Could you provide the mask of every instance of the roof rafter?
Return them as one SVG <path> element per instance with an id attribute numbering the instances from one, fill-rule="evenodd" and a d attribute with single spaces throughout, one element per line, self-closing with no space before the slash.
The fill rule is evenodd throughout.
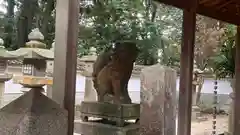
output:
<path id="1" fill-rule="evenodd" d="M 199 4 L 197 8 L 197 13 L 205 16 L 213 18 L 219 20 L 229 23 L 237 25 L 240 25 L 240 19 L 237 18 L 240 18 L 240 15 L 238 15 L 234 12 L 236 11 L 226 11 L 211 7 L 207 7 L 203 5 L 205 4 Z M 187 0 L 155 0 L 155 1 L 176 7 L 182 9 L 191 9 L 191 3 L 187 2 L 185 1 Z M 206 0 L 202 0 L 206 2 L 208 1 Z M 200 1 L 199 3 L 201 3 L 201 0 Z M 229 4 L 228 2 L 227 6 Z M 236 1 L 231 1 L 234 2 Z M 230 7 L 229 9 L 231 9 Z"/>
<path id="2" fill-rule="evenodd" d="M 238 19 L 236 18 L 240 18 L 240 16 L 238 16 L 234 15 L 229 12 L 225 11 L 227 12 L 225 12 L 218 10 L 217 11 L 212 9 L 213 8 L 207 8 L 200 5 L 199 7 L 198 5 L 197 13 L 202 15 L 206 16 L 219 20 L 229 23 L 237 25 L 240 25 L 240 19 Z"/>
<path id="3" fill-rule="evenodd" d="M 230 0 L 226 2 L 227 3 L 221 4 L 221 5 L 216 8 L 219 9 L 220 9 L 232 3 L 233 1 L 234 0 Z"/>

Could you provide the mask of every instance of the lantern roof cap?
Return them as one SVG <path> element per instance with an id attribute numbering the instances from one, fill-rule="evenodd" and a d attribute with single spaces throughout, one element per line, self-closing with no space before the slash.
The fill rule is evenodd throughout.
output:
<path id="1" fill-rule="evenodd" d="M 80 57 L 80 62 L 95 62 L 97 58 L 96 48 L 92 47 L 91 46 L 89 55 L 83 56 L 81 59 Z"/>
<path id="2" fill-rule="evenodd" d="M 26 43 L 26 47 L 23 47 L 16 50 L 10 52 L 11 54 L 16 56 L 20 58 L 21 59 L 41 59 L 50 60 L 54 59 L 54 54 L 51 50 L 47 49 L 46 48 L 46 44 L 43 43 L 44 37 L 43 35 L 38 28 L 36 28 L 32 30 L 32 31 L 28 36 L 28 37 L 30 41 Z"/>

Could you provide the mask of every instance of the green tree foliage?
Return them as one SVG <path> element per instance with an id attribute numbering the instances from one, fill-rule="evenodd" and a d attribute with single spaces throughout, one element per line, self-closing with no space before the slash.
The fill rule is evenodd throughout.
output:
<path id="1" fill-rule="evenodd" d="M 2 34 L 2 38 L 4 38 L 5 43 L 4 45 L 7 49 L 12 50 L 16 49 L 20 47 L 24 46 L 28 39 L 28 35 L 32 29 L 38 27 L 41 31 L 45 37 L 45 41 L 50 49 L 51 45 L 52 41 L 53 43 L 55 28 L 55 13 L 54 15 L 55 9 L 55 5 L 56 1 L 54 0 L 5 0 L 3 4 L 5 5 L 6 9 L 6 13 L 3 18 L 3 23 L 1 23 L 1 28 L 3 28 Z"/>
<path id="2" fill-rule="evenodd" d="M 79 24 L 78 53 L 78 57 L 88 54 L 91 47 L 96 47 L 98 54 L 105 49 L 110 47 L 118 40 L 130 40 L 136 42 L 141 51 L 137 60 L 137 64 L 150 65 L 159 62 L 164 65 L 174 67 L 179 67 L 180 59 L 180 50 L 182 31 L 182 11 L 172 7 L 157 3 L 152 0 L 81 0 L 80 3 Z M 50 48 L 55 35 L 55 10 L 56 0 L 5 0 L 4 5 L 6 8 L 6 14 L 0 12 L 0 35 L 5 41 L 5 47 L 9 49 L 16 49 L 24 45 L 27 40 L 27 36 L 31 29 L 37 27 L 39 28 L 45 37 L 45 42 L 48 46 Z M 204 70 L 205 67 L 211 67 L 206 65 L 210 61 L 209 59 L 216 51 L 222 41 L 223 29 L 226 29 L 226 25 L 218 21 L 201 16 L 197 16 L 196 36 L 195 47 L 195 63 L 200 69 Z"/>
<path id="3" fill-rule="evenodd" d="M 138 64 L 151 65 L 156 63 L 159 58 L 158 54 L 158 50 L 162 50 L 162 55 L 165 59 L 169 58 L 167 53 L 172 52 L 166 50 L 170 48 L 170 39 L 168 37 L 164 37 L 164 27 L 163 25 L 167 23 L 162 21 L 161 20 L 164 15 L 159 12 L 158 9 L 159 4 L 152 2 L 154 1 L 148 0 L 142 1 L 138 0 L 134 0 L 130 1 L 126 0 L 110 0 L 108 1 L 94 1 L 93 3 L 89 2 L 87 6 L 86 1 L 82 3 L 82 11 L 84 11 L 81 20 L 85 20 L 81 22 L 80 37 L 79 41 L 80 47 L 80 51 L 83 55 L 87 53 L 87 49 L 93 46 L 97 48 L 97 50 L 102 50 L 111 46 L 115 41 L 120 40 L 130 40 L 136 42 L 141 51 L 138 58 L 137 62 Z M 164 64 L 171 64 L 171 62 L 163 61 Z M 174 52 L 175 56 L 178 53 Z M 172 61 L 176 60 L 173 57 Z"/>
<path id="4" fill-rule="evenodd" d="M 212 62 L 213 62 L 211 66 L 213 67 L 214 72 L 218 78 L 222 78 L 229 77 L 233 78 L 234 77 L 235 69 L 235 53 L 236 47 L 235 49 L 236 31 L 236 27 L 232 25 L 228 25 L 228 26 L 225 32 L 226 36 L 224 37 L 226 37 L 222 43 L 221 48 L 220 46 L 220 51 L 215 55 L 217 56 L 212 57 Z"/>
<path id="5" fill-rule="evenodd" d="M 99 52 L 109 47 L 118 40 L 130 40 L 136 42 L 141 51 L 137 61 L 138 64 L 151 65 L 157 63 L 158 59 L 160 59 L 162 64 L 169 65 L 178 65 L 179 61 L 179 41 L 181 34 L 180 26 L 181 28 L 181 14 L 180 10 L 161 5 L 150 0 L 134 0 L 130 1 L 126 0 L 90 0 L 86 1 L 81 1 L 80 13 L 79 17 L 80 21 L 79 27 L 78 56 L 80 57 L 89 53 L 89 47 L 96 47 Z M 31 29 L 37 27 L 39 28 L 45 37 L 45 41 L 50 49 L 52 41 L 53 43 L 55 28 L 55 10 L 56 0 L 34 0 L 30 1 L 26 0 L 5 0 L 7 12 L 3 17 L 1 25 L 2 30 L 1 34 L 5 41 L 5 47 L 9 49 L 9 50 L 16 49 L 24 45 L 27 40 L 27 36 Z M 159 58 L 158 52 L 162 52 Z"/>

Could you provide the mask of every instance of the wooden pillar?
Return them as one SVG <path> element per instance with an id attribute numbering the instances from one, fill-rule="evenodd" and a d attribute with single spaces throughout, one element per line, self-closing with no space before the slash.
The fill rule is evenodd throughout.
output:
<path id="1" fill-rule="evenodd" d="M 196 15 L 196 6 L 192 6 L 191 9 L 186 10 L 188 9 L 183 10 L 183 24 L 181 52 L 180 71 L 180 83 L 178 113 L 178 135 L 190 135 L 191 133 L 191 122 L 192 102 L 192 87 L 193 67 L 194 49 L 195 35 Z M 196 5 L 196 3 L 193 4 Z"/>
<path id="2" fill-rule="evenodd" d="M 68 135 L 73 135 L 74 121 L 75 94 L 76 74 L 77 50 L 77 46 L 78 21 L 79 5 L 78 0 L 57 0 L 56 11 L 56 21 L 55 44 L 56 42 L 55 50 L 53 82 L 53 90 L 52 99 L 58 103 L 68 111 Z"/>
<path id="3" fill-rule="evenodd" d="M 233 111 L 233 135 L 240 135 L 240 106 L 239 108 L 240 102 L 240 90 L 239 92 L 240 88 L 240 26 L 238 26 L 237 29 L 236 43 L 236 47 L 235 64 L 235 80 L 236 78 L 235 87 L 234 99 L 233 104 L 234 104 Z"/>

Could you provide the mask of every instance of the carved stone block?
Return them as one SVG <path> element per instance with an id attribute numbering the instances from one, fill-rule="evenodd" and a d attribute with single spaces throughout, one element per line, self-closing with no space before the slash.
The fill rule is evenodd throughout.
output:
<path id="1" fill-rule="evenodd" d="M 170 68 L 162 66 L 158 64 L 143 69 L 140 76 L 141 84 L 141 102 L 140 125 L 140 135 L 175 135 L 176 121 L 176 80 L 177 76 L 176 71 Z"/>
<path id="2" fill-rule="evenodd" d="M 139 119 L 140 113 L 140 105 L 138 104 L 120 104 L 122 105 L 107 103 L 93 102 L 89 102 L 83 101 L 80 108 L 81 116 L 83 120 L 84 121 L 88 121 L 88 117 L 95 117 L 99 118 L 110 119 L 116 121 L 118 126 L 124 126 L 124 121 L 127 120 Z"/>
<path id="3" fill-rule="evenodd" d="M 139 125 L 137 124 L 130 124 L 124 127 L 118 127 L 108 124 L 103 124 L 100 122 L 95 121 L 93 122 L 85 122 L 77 121 L 79 122 L 75 122 L 75 132 L 84 135 L 139 135 Z"/>

